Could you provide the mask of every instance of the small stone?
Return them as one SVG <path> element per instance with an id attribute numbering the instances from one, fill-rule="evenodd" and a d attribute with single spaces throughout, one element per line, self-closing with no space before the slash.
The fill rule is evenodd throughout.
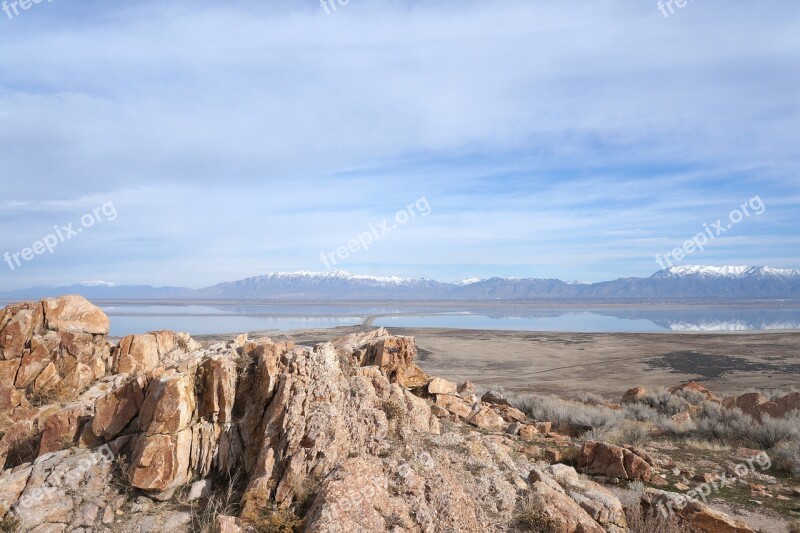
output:
<path id="1" fill-rule="evenodd" d="M 457 384 L 440 378 L 432 378 L 428 384 L 428 392 L 431 394 L 456 394 L 457 390 Z"/>
<path id="2" fill-rule="evenodd" d="M 532 440 L 538 433 L 535 426 L 529 425 L 521 425 L 519 432 L 520 437 L 526 440 Z"/>
<path id="3" fill-rule="evenodd" d="M 689 486 L 683 483 L 679 482 L 678 482 L 673 485 L 675 489 L 679 490 L 683 492 L 687 491 L 691 488 Z"/>
<path id="4" fill-rule="evenodd" d="M 544 454 L 546 460 L 551 463 L 555 463 L 561 461 L 561 453 L 558 449 L 552 448 L 546 448 Z"/>
<path id="5" fill-rule="evenodd" d="M 199 499 L 208 497 L 211 489 L 211 480 L 207 478 L 208 479 L 201 480 L 194 483 L 191 486 L 187 496 L 187 501 L 191 502 Z"/>
<path id="6" fill-rule="evenodd" d="M 715 473 L 702 473 L 704 474 L 699 474 L 693 477 L 693 480 L 698 481 L 702 483 L 710 483 L 717 479 L 718 475 Z"/>

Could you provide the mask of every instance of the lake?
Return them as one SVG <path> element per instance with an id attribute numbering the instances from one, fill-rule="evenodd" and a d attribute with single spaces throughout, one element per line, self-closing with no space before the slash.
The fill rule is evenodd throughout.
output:
<path id="1" fill-rule="evenodd" d="M 661 332 L 712 332 L 775 331 L 800 329 L 800 308 L 792 305 L 770 307 L 702 306 L 648 306 L 644 305 L 588 306 L 573 305 L 548 307 L 527 304 L 486 306 L 375 304 L 286 304 L 134 305 L 127 303 L 123 305 L 100 305 L 111 319 L 111 335 L 118 336 L 160 329 L 185 331 L 191 334 L 227 334 L 261 331 L 290 331 L 302 329 L 318 329 L 358 325 L 367 320 L 375 327 L 482 329 L 524 331 L 636 333 Z"/>

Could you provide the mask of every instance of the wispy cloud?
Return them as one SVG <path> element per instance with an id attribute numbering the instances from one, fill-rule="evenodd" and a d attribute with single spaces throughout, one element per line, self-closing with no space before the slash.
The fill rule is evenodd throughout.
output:
<path id="1" fill-rule="evenodd" d="M 800 223 L 797 132 L 800 67 L 799 12 L 790 0 L 754 5 L 707 0 L 666 21 L 651 3 L 510 1 L 354 2 L 330 18 L 315 1 L 153 2 L 118 4 L 76 0 L 44 6 L 5 23 L 0 34 L 0 236 L 0 245 L 12 250 L 90 205 L 112 200 L 120 212 L 114 227 L 100 228 L 68 249 L 41 260 L 24 273 L 0 279 L 0 287 L 94 279 L 133 282 L 200 285 L 268 271 L 315 267 L 318 254 L 423 195 L 437 208 L 423 225 L 409 226 L 342 267 L 369 273 L 437 276 L 452 279 L 473 275 L 538 275 L 594 280 L 653 271 L 653 254 L 759 193 L 769 211 L 692 260 L 717 264 L 730 261 L 800 268 L 788 243 Z"/>

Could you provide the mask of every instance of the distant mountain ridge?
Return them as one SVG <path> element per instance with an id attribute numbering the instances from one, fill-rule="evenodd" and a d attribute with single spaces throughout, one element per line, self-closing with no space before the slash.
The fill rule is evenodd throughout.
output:
<path id="1" fill-rule="evenodd" d="M 280 272 L 223 283 L 200 289 L 175 287 L 125 286 L 102 281 L 92 281 L 74 285 L 42 286 L 0 293 L 0 298 L 7 300 L 31 299 L 75 293 L 97 299 L 191 299 L 336 300 L 478 300 L 591 299 L 688 298 L 791 299 L 800 298 L 800 270 L 741 266 L 678 266 L 662 270 L 646 278 L 631 277 L 595 283 L 567 282 L 557 279 L 495 277 L 486 279 L 472 278 L 453 283 L 424 278 L 385 277 L 351 274 L 345 271 L 325 272 Z"/>

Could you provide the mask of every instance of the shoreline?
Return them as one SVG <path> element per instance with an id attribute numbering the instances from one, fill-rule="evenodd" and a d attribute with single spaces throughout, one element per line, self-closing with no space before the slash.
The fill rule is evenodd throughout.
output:
<path id="1" fill-rule="evenodd" d="M 459 382 L 467 380 L 485 388 L 501 389 L 519 393 L 532 392 L 570 397 L 582 391 L 598 394 L 617 402 L 628 389 L 639 386 L 656 389 L 674 386 L 689 381 L 699 381 L 721 394 L 739 394 L 750 389 L 776 389 L 796 385 L 800 375 L 800 331 L 715 333 L 587 333 L 533 332 L 436 328 L 387 328 L 392 334 L 417 337 L 418 363 L 426 373 Z M 277 340 L 291 340 L 299 344 L 311 345 L 365 329 L 357 326 L 326 329 L 312 329 L 289 332 L 251 332 L 250 337 L 269 336 Z M 215 342 L 231 337 L 226 335 L 195 335 L 196 340 Z"/>

